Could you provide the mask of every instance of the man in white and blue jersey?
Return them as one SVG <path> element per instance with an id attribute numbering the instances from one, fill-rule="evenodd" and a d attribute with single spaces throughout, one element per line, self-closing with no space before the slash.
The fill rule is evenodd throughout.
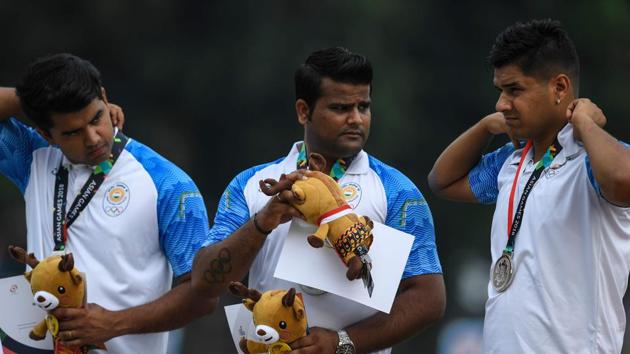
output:
<path id="1" fill-rule="evenodd" d="M 87 61 L 69 54 L 57 54 L 40 59 L 30 65 L 17 89 L 0 89 L 0 172 L 17 186 L 26 200 L 27 248 L 40 260 L 55 252 L 72 252 L 78 269 L 86 274 L 88 303 L 83 309 L 57 309 L 53 312 L 60 320 L 59 338 L 67 345 L 78 346 L 106 341 L 108 353 L 167 353 L 167 332 L 215 309 L 216 299 L 196 296 L 189 281 L 193 257 L 207 237 L 208 223 L 204 202 L 195 184 L 182 170 L 146 146 L 125 136 L 111 124 L 109 105 L 97 70 Z M 36 124 L 35 130 L 13 117 L 22 112 Z M 174 277 L 177 285 L 171 289 Z"/>
<path id="2" fill-rule="evenodd" d="M 445 198 L 459 201 L 496 204 L 491 233 L 492 264 L 484 326 L 483 353 L 568 353 L 575 354 L 620 353 L 626 322 L 622 299 L 626 291 L 630 262 L 630 150 L 600 127 L 607 121 L 601 110 L 588 99 L 578 98 L 579 62 L 574 45 L 558 21 L 534 20 L 509 26 L 497 38 L 489 57 L 494 69 L 494 84 L 500 93 L 495 113 L 485 117 L 456 139 L 437 160 L 429 178 L 432 189 Z M 514 141 L 481 157 L 483 151 L 493 136 L 507 133 Z"/>
<path id="3" fill-rule="evenodd" d="M 287 155 L 273 162 L 250 168 L 237 175 L 228 186 L 220 201 L 208 244 L 196 257 L 193 273 L 193 286 L 212 295 L 233 280 L 239 280 L 249 270 L 249 286 L 263 291 L 279 288 L 298 287 L 303 293 L 311 328 L 309 335 L 291 344 L 295 353 L 324 353 L 389 352 L 389 348 L 439 320 L 443 314 L 445 303 L 444 286 L 436 247 L 432 216 L 426 201 L 415 185 L 402 173 L 371 156 L 362 149 L 369 135 L 372 69 L 368 59 L 343 48 L 331 48 L 313 52 L 295 74 L 296 100 L 295 106 L 299 123 L 304 126 L 304 140 L 292 145 Z M 332 294 L 321 294 L 272 277 L 289 227 L 289 218 L 301 215 L 289 205 L 293 194 L 286 190 L 271 199 L 259 191 L 259 181 L 287 174 L 290 179 L 301 178 L 299 172 L 291 172 L 308 167 L 308 155 L 311 151 L 325 156 L 327 168 L 323 171 L 337 180 L 354 211 L 414 236 L 413 246 L 390 314 L 384 314 Z M 344 323 L 334 328 L 332 323 Z"/>

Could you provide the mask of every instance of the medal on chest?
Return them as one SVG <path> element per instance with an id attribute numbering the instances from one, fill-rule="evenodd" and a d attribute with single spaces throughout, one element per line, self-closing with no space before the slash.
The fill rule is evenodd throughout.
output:
<path id="1" fill-rule="evenodd" d="M 516 238 L 522 224 L 525 207 L 528 198 L 534 186 L 542 174 L 544 170 L 548 168 L 555 157 L 562 149 L 562 147 L 557 139 L 547 150 L 540 161 L 536 165 L 534 171 L 526 183 L 515 213 L 514 214 L 513 207 L 518 178 L 526 156 L 533 144 L 530 140 L 523 150 L 521 157 L 513 182 L 509 198 L 508 213 L 508 240 L 502 255 L 498 258 L 493 267 L 492 272 L 491 281 L 494 288 L 497 292 L 503 292 L 508 289 L 512 282 L 515 274 L 515 267 L 513 255 Z"/>

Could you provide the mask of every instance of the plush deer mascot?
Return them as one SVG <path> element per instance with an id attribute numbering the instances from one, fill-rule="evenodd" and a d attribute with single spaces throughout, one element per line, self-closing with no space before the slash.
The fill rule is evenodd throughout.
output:
<path id="1" fill-rule="evenodd" d="M 288 290 L 273 290 L 262 293 L 254 289 L 249 289 L 239 282 L 232 282 L 229 287 L 230 292 L 242 298 L 244 306 L 252 312 L 255 326 L 255 338 L 251 339 L 242 338 L 239 344 L 242 351 L 246 353 L 278 353 L 291 351 L 290 343 L 307 334 L 307 319 L 303 302 L 301 298 L 297 296 L 294 288 Z"/>
<path id="2" fill-rule="evenodd" d="M 34 304 L 48 312 L 58 308 L 80 308 L 86 303 L 86 285 L 83 275 L 74 267 L 74 259 L 72 253 L 50 256 L 41 261 L 37 260 L 33 253 L 29 254 L 22 248 L 9 245 L 9 252 L 14 259 L 33 268 L 24 274 L 30 284 L 33 295 Z M 59 329 L 58 321 L 53 315 L 48 314 L 45 319 L 35 325 L 29 334 L 30 338 L 34 340 L 43 340 L 46 336 L 46 330 L 50 331 L 54 340 L 55 353 L 85 353 L 92 348 L 105 349 L 104 344 L 93 346 L 85 346 L 81 348 L 71 348 L 62 346 L 57 336 Z"/>
<path id="3" fill-rule="evenodd" d="M 357 215 L 346 201 L 339 185 L 329 176 L 319 171 L 325 166 L 325 160 L 321 155 L 313 153 L 309 155 L 309 166 L 313 170 L 304 172 L 308 178 L 294 182 L 290 188 L 297 201 L 293 206 L 303 214 L 308 223 L 318 226 L 317 231 L 306 239 L 312 247 L 321 248 L 327 239 L 347 267 L 346 277 L 350 280 L 361 278 L 371 297 L 374 286 L 370 271 L 372 267 L 371 260 L 368 253 L 373 240 L 372 230 L 373 222 L 366 216 Z M 283 174 L 279 181 L 268 179 L 260 182 L 260 188 L 265 195 L 273 196 L 288 188 L 290 182 Z"/>

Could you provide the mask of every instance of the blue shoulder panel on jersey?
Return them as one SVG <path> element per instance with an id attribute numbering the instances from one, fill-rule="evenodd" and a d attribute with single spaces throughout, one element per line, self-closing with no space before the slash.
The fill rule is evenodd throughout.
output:
<path id="1" fill-rule="evenodd" d="M 170 263 L 176 277 L 180 276 L 191 271 L 194 257 L 206 239 L 208 228 L 207 213 L 203 198 L 194 182 L 184 171 L 148 147 L 132 139 L 126 146 L 126 150 L 131 153 L 150 175 L 158 192 L 157 211 L 160 243 Z"/>
<path id="2" fill-rule="evenodd" d="M 592 168 L 588 154 L 585 159 L 585 162 L 587 170 L 588 177 L 590 182 L 592 186 L 598 194 L 598 195 L 602 196 L 601 191 L 600 185 L 599 184 L 596 180 L 593 173 Z M 622 141 L 619 141 L 625 148 L 630 150 L 630 144 L 628 144 Z"/>
<path id="3" fill-rule="evenodd" d="M 14 118 L 11 118 L 0 122 L 0 172 L 15 184 L 20 190 L 22 194 L 24 194 L 30 175 L 30 169 L 33 157 L 33 153 L 36 149 L 49 146 L 46 140 L 41 137 L 37 131 Z"/>
<path id="4" fill-rule="evenodd" d="M 511 142 L 502 147 L 490 153 L 483 155 L 480 161 L 469 173 L 468 180 L 472 191 L 476 198 L 480 203 L 487 204 L 495 203 L 498 196 L 498 185 L 497 178 L 502 166 L 507 158 L 516 150 Z"/>
<path id="5" fill-rule="evenodd" d="M 284 157 L 273 162 L 268 163 L 252 167 L 239 173 L 229 184 L 222 195 L 220 199 L 214 221 L 214 224 L 210 230 L 208 238 L 204 245 L 205 246 L 219 242 L 225 239 L 249 220 L 250 216 L 249 209 L 244 194 L 244 189 L 251 177 L 257 172 L 268 166 L 279 163 L 285 159 Z"/>
<path id="6" fill-rule="evenodd" d="M 369 160 L 370 168 L 376 172 L 383 184 L 387 198 L 387 215 L 385 224 L 389 226 L 414 236 L 414 240 L 402 278 L 405 279 L 416 275 L 438 273 L 442 272 L 435 242 L 435 234 L 432 216 L 426 200 L 418 189 L 407 177 L 397 170 L 370 156 Z"/>

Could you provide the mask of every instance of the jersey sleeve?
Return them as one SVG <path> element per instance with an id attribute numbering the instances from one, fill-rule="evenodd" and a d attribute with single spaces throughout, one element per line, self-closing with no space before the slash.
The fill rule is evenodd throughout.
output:
<path id="1" fill-rule="evenodd" d="M 374 159 L 371 167 L 377 172 L 383 184 L 387 198 L 387 213 L 385 224 L 390 227 L 412 235 L 414 239 L 402 277 L 404 279 L 417 275 L 442 273 L 442 270 L 436 247 L 434 226 L 431 212 L 426 200 L 417 187 L 407 177 L 397 170 L 381 163 L 381 165 Z"/>
<path id="2" fill-rule="evenodd" d="M 603 198 L 603 196 L 601 192 L 601 188 L 594 175 L 593 172 L 589 156 L 587 155 L 585 159 L 585 163 L 586 165 L 588 178 L 591 185 L 595 190 L 599 196 Z M 619 141 L 620 145 L 621 143 L 625 148 L 630 150 L 630 144 L 624 143 L 626 142 Z"/>
<path id="3" fill-rule="evenodd" d="M 480 203 L 487 204 L 495 203 L 498 195 L 498 185 L 497 178 L 502 166 L 507 158 L 516 150 L 511 142 L 494 151 L 484 155 L 476 166 L 468 173 L 468 182 L 475 197 Z"/>
<path id="4" fill-rule="evenodd" d="M 26 125 L 14 118 L 0 122 L 0 172 L 17 186 L 24 195 L 30 174 L 30 168 L 33 157 L 33 152 L 39 148 L 48 146 L 48 144 L 39 134 L 36 130 Z"/>
<path id="5" fill-rule="evenodd" d="M 182 170 L 147 147 L 132 140 L 127 147 L 141 163 L 152 178 L 158 193 L 157 206 L 158 227 L 160 244 L 173 270 L 174 276 L 178 277 L 191 271 L 194 257 L 206 239 L 208 231 L 208 220 L 206 207 L 202 196 L 192 179 Z"/>
<path id="6" fill-rule="evenodd" d="M 210 230 L 208 238 L 204 246 L 212 245 L 225 239 L 238 229 L 250 219 L 249 207 L 244 193 L 245 187 L 248 182 L 260 167 L 253 167 L 238 174 L 229 184 L 221 196 L 215 217 L 213 226 Z"/>

